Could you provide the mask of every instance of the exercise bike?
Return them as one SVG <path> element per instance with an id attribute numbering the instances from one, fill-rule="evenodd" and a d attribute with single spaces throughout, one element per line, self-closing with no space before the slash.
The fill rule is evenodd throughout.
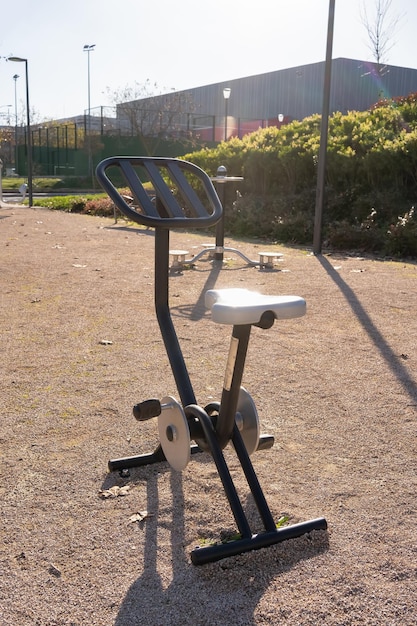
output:
<path id="1" fill-rule="evenodd" d="M 174 470 L 182 471 L 195 453 L 207 452 L 212 456 L 238 529 L 237 539 L 229 542 L 195 548 L 191 553 L 192 564 L 199 565 L 268 546 L 317 530 L 325 530 L 328 524 L 323 517 L 278 528 L 272 515 L 250 459 L 255 450 L 272 448 L 274 437 L 260 434 L 259 418 L 253 398 L 241 385 L 252 325 L 267 330 L 278 320 L 302 317 L 306 310 L 305 300 L 297 296 L 272 296 L 259 294 L 245 289 L 209 289 L 205 295 L 205 302 L 214 323 L 231 325 L 232 333 L 220 402 L 211 402 L 203 407 L 197 402 L 171 316 L 169 305 L 169 230 L 213 227 L 221 218 L 223 209 L 209 176 L 200 168 L 186 161 L 161 157 L 111 157 L 101 162 L 96 169 L 97 178 L 116 206 L 128 219 L 155 230 L 155 274 L 154 297 L 156 315 L 179 395 L 180 401 L 171 396 L 143 401 L 134 406 L 133 415 L 140 422 L 158 417 L 159 445 L 152 453 L 110 460 L 108 464 L 110 472 L 167 461 Z M 230 442 L 233 446 L 264 526 L 264 532 L 253 534 L 222 451 Z M 133 201 L 128 200 L 119 193 L 116 185 L 129 187 Z M 153 185 L 150 193 L 143 184 L 148 180 Z"/>

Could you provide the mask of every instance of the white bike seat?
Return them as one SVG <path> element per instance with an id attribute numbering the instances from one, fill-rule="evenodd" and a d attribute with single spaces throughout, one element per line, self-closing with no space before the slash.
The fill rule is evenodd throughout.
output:
<path id="1" fill-rule="evenodd" d="M 211 310 L 213 321 L 217 323 L 234 325 L 255 324 L 259 323 L 263 314 L 267 312 L 272 312 L 277 320 L 295 318 L 303 316 L 306 311 L 306 302 L 302 297 L 296 296 L 277 296 L 265 295 L 240 288 L 227 288 L 225 289 L 216 289 L 208 290 L 205 295 L 205 304 L 207 308 Z"/>

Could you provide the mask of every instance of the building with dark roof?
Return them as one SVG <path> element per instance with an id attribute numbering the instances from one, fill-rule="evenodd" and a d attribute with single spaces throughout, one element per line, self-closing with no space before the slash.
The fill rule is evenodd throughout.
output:
<path id="1" fill-rule="evenodd" d="M 322 106 L 325 62 L 314 63 L 194 88 L 180 92 L 174 92 L 152 98 L 152 107 L 161 99 L 168 100 L 186 93 L 193 104 L 193 112 L 183 117 L 182 126 L 192 130 L 216 128 L 220 131 L 212 135 L 212 139 L 221 140 L 225 119 L 225 102 L 222 90 L 227 87 L 232 90 L 227 105 L 227 119 L 228 136 L 239 135 L 255 130 L 260 126 L 277 125 L 279 116 L 287 122 L 296 119 L 300 120 L 313 114 L 321 112 Z M 345 113 L 350 110 L 366 110 L 381 99 L 407 95 L 417 91 L 417 70 L 389 65 L 379 66 L 375 63 L 338 57 L 332 61 L 332 72 L 330 102 L 330 113 L 338 111 Z M 119 105 L 117 114 L 122 122 L 124 105 Z M 146 108 L 149 98 L 134 103 Z"/>

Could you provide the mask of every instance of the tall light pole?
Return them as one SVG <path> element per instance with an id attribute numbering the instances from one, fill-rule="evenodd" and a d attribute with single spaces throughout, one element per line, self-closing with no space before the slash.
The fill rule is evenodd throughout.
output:
<path id="1" fill-rule="evenodd" d="M 29 206 L 33 206 L 33 172 L 32 149 L 32 142 L 30 122 L 29 90 L 28 69 L 28 60 L 20 57 L 10 56 L 7 61 L 17 62 L 21 62 L 25 63 L 26 89 L 26 102 L 27 124 L 27 169 Z"/>
<path id="2" fill-rule="evenodd" d="M 93 175 L 92 174 L 92 161 L 91 138 L 91 111 L 90 74 L 90 53 L 95 49 L 95 44 L 86 44 L 83 48 L 83 52 L 87 52 L 88 64 L 87 86 L 88 90 L 88 122 L 86 126 L 86 133 L 88 136 L 88 164 L 89 174 Z"/>
<path id="3" fill-rule="evenodd" d="M 227 141 L 227 131 L 228 111 L 228 103 L 231 93 L 231 89 L 229 88 L 224 88 L 223 91 L 223 95 L 225 103 L 225 118 L 224 137 L 224 141 Z"/>
<path id="4" fill-rule="evenodd" d="M 15 111 L 15 174 L 19 173 L 18 172 L 18 123 L 17 100 L 17 81 L 19 77 L 16 73 L 13 77 L 14 83 L 14 89 Z"/>

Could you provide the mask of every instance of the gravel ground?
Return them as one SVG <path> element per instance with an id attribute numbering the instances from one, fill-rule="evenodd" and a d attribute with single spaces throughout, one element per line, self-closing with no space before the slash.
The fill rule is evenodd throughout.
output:
<path id="1" fill-rule="evenodd" d="M 164 463 L 131 470 L 129 477 L 107 472 L 107 459 L 152 451 L 158 440 L 155 421 L 139 424 L 131 417 L 132 406 L 141 399 L 178 395 L 153 312 L 153 233 L 111 220 L 1 204 L 0 214 L 1 284 L 0 317 L 2 355 L 0 453 L 0 625 L 5 626 L 49 626 L 312 625 L 415 625 L 417 611 L 416 426 L 417 404 L 417 266 L 413 263 L 340 255 L 312 256 L 308 250 L 226 240 L 252 258 L 268 248 L 285 254 L 275 270 L 260 270 L 227 253 L 224 265 L 204 258 L 194 268 L 170 276 L 170 295 L 173 317 L 199 404 L 219 400 L 231 328 L 214 324 L 204 306 L 204 292 L 210 287 L 242 286 L 271 294 L 295 294 L 307 298 L 307 316 L 279 323 L 269 330 L 253 329 L 243 384 L 255 399 L 263 432 L 275 435 L 274 448 L 253 454 L 252 460 L 275 519 L 285 514 L 291 522 L 326 516 L 329 528 L 264 549 L 195 568 L 190 561 L 190 550 L 234 530 L 234 523 L 211 458 L 205 454 L 195 456 L 181 474 Z M 226 448 L 226 457 L 254 531 L 263 530 L 232 450 Z M 180 232 L 172 234 L 172 247 L 188 249 L 194 255 L 211 237 Z M 115 497 L 104 498 L 102 491 L 127 486 Z M 138 512 L 144 515 L 143 521 L 130 521 Z"/>

